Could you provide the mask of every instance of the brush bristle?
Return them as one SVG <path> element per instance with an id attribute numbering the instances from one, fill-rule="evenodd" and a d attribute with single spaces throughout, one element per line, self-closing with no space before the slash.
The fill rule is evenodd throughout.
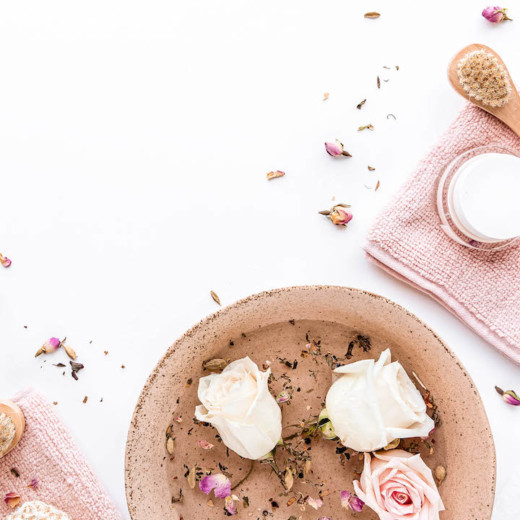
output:
<path id="1" fill-rule="evenodd" d="M 480 101 L 485 105 L 492 107 L 502 107 L 511 99 L 512 89 L 507 72 L 503 66 L 494 55 L 482 49 L 469 53 L 460 60 L 458 66 L 458 75 L 461 85 L 471 98 Z"/>

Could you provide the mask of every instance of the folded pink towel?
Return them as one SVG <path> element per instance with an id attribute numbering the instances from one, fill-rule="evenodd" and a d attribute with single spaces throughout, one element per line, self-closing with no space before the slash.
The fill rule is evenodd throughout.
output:
<path id="1" fill-rule="evenodd" d="M 42 397 L 34 391 L 27 391 L 12 399 L 23 411 L 26 421 L 26 430 L 19 444 L 7 455 L 0 459 L 0 519 L 14 511 L 4 501 L 5 493 L 17 492 L 21 497 L 20 505 L 27 501 L 40 500 L 69 514 L 73 520 L 123 520 L 81 455 L 73 440 L 55 413 L 52 406 Z M 35 489 L 27 486 L 36 478 L 37 485 Z"/>
<path id="2" fill-rule="evenodd" d="M 445 167 L 458 155 L 474 147 L 496 144 L 514 150 L 520 151 L 520 139 L 507 127 L 498 120 L 475 106 L 468 105 L 425 159 L 421 162 L 414 175 L 408 180 L 395 199 L 382 213 L 369 233 L 365 249 L 369 257 L 391 274 L 409 283 L 433 297 L 509 358 L 520 364 L 520 247 L 491 252 L 473 250 L 458 244 L 447 236 L 441 228 L 435 202 L 437 182 Z"/>

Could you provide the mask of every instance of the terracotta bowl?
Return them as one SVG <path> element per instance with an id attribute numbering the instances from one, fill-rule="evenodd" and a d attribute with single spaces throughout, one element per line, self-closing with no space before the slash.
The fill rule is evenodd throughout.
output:
<path id="1" fill-rule="evenodd" d="M 285 376 L 290 378 L 295 391 L 290 403 L 282 405 L 284 428 L 319 413 L 332 379 L 328 363 L 301 356 L 307 342 L 306 335 L 322 344 L 322 353 L 329 352 L 343 358 L 350 342 L 358 333 L 370 337 L 373 348 L 367 353 L 355 346 L 352 361 L 378 356 L 384 348 L 391 347 L 393 359 L 398 359 L 411 376 L 414 371 L 435 398 L 442 422 L 433 435 L 433 455 L 423 445 L 421 454 L 431 469 L 441 464 L 447 468 L 447 477 L 439 488 L 447 511 L 441 514 L 442 520 L 488 520 L 491 516 L 495 486 L 495 459 L 494 444 L 485 411 L 475 385 L 457 358 L 436 334 L 413 314 L 385 298 L 359 290 L 332 286 L 286 288 L 258 294 L 236 303 L 203 320 L 172 345 L 151 374 L 138 401 L 130 427 L 126 452 L 126 489 L 129 511 L 133 520 L 170 519 L 221 519 L 225 517 L 222 500 L 206 496 L 197 487 L 190 489 L 186 476 L 188 467 L 217 468 L 220 462 L 232 476 L 232 484 L 238 483 L 248 471 L 250 463 L 225 449 L 216 437 L 216 429 L 193 422 L 199 377 L 208 374 L 202 370 L 203 361 L 215 358 L 238 359 L 248 355 L 260 366 L 269 361 L 275 379 L 270 389 L 276 395 L 280 390 Z M 352 481 L 363 465 L 355 453 L 347 461 L 336 441 L 312 440 L 312 484 L 297 478 L 291 494 L 284 495 L 279 481 L 269 466 L 257 463 L 251 475 L 233 491 L 239 498 L 236 518 L 271 518 L 286 520 L 292 515 L 303 520 L 315 520 L 320 517 L 377 519 L 377 515 L 367 508 L 361 513 L 352 513 L 340 507 L 340 490 L 352 490 Z M 303 512 L 296 499 L 292 504 L 289 498 L 309 495 L 316 498 L 322 493 L 324 506 L 318 511 L 308 507 Z M 173 457 L 166 451 L 166 429 L 174 423 L 175 447 Z M 196 444 L 201 439 L 216 445 L 212 450 L 204 450 Z M 243 497 L 249 500 L 249 507 L 244 507 Z M 183 502 L 177 503 L 182 488 Z"/>

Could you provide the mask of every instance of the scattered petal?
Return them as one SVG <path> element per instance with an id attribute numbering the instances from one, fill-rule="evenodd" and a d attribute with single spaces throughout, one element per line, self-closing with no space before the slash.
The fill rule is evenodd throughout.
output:
<path id="1" fill-rule="evenodd" d="M 440 485 L 444 480 L 446 478 L 447 472 L 445 467 L 441 465 L 440 465 L 436 467 L 434 471 L 434 475 L 437 481 L 438 485 Z"/>
<path id="2" fill-rule="evenodd" d="M 12 492 L 6 494 L 4 500 L 6 504 L 10 507 L 14 509 L 19 503 L 21 500 L 21 498 L 19 494 Z"/>
<path id="3" fill-rule="evenodd" d="M 187 478 L 189 487 L 192 489 L 196 488 L 195 487 L 196 481 L 196 468 L 194 465 L 189 471 Z"/>
<path id="4" fill-rule="evenodd" d="M 361 109 L 366 102 L 367 100 L 366 99 L 362 100 L 356 107 L 359 111 Z"/>
<path id="5" fill-rule="evenodd" d="M 215 447 L 214 446 L 214 445 L 204 440 L 200 440 L 196 442 L 198 446 L 205 450 L 209 450 Z"/>
<path id="6" fill-rule="evenodd" d="M 215 358 L 216 359 L 211 359 L 203 362 L 203 370 L 206 370 L 212 372 L 220 372 L 224 370 L 228 364 L 228 363 L 225 359 Z"/>
<path id="7" fill-rule="evenodd" d="M 284 391 L 280 392 L 276 398 L 276 401 L 280 404 L 286 403 L 286 402 L 290 401 L 291 396 L 287 390 L 282 390 Z"/>
<path id="8" fill-rule="evenodd" d="M 376 12 L 368 12 L 364 14 L 364 17 L 368 19 L 375 19 L 380 17 L 381 16 L 380 13 Z"/>
<path id="9" fill-rule="evenodd" d="M 35 490 L 38 488 L 38 480 L 34 478 L 30 482 L 27 487 L 31 488 Z"/>
<path id="10" fill-rule="evenodd" d="M 77 356 L 75 351 L 70 346 L 63 344 L 63 347 L 66 353 L 70 359 L 75 360 Z"/>
<path id="11" fill-rule="evenodd" d="M 350 508 L 353 512 L 361 512 L 365 503 L 360 499 L 344 489 L 341 493 L 341 503 L 342 507 L 346 508 Z"/>
<path id="12" fill-rule="evenodd" d="M 225 505 L 224 507 L 227 513 L 231 516 L 235 515 L 236 513 L 236 508 L 234 500 L 231 496 L 227 496 L 226 498 L 225 496 Z"/>
<path id="13" fill-rule="evenodd" d="M 291 490 L 294 484 L 294 478 L 292 470 L 290 468 L 286 468 L 284 475 L 284 483 L 287 491 Z"/>
<path id="14" fill-rule="evenodd" d="M 367 129 L 372 131 L 374 130 L 374 126 L 371 124 L 367 124 L 369 125 L 365 125 L 358 127 L 358 131 L 363 131 Z"/>
<path id="15" fill-rule="evenodd" d="M 285 176 L 285 172 L 278 170 L 274 171 L 272 171 L 268 173 L 267 174 L 267 180 L 270 180 L 278 178 Z"/>
<path id="16" fill-rule="evenodd" d="M 325 92 L 323 96 L 323 101 L 329 100 L 328 99 L 329 97 L 329 93 L 327 92 Z"/>
<path id="17" fill-rule="evenodd" d="M 217 294 L 212 290 L 211 289 L 210 294 L 211 296 L 214 301 L 219 305 L 221 305 L 220 299 L 219 298 Z"/>
<path id="18" fill-rule="evenodd" d="M 199 485 L 200 489 L 203 493 L 208 494 L 213 490 L 217 498 L 224 498 L 228 497 L 231 493 L 231 483 L 229 479 L 223 474 L 219 473 L 206 476 L 200 481 Z"/>
<path id="19" fill-rule="evenodd" d="M 317 510 L 322 507 L 323 503 L 321 499 L 315 499 L 309 496 L 308 496 L 306 502 L 307 500 L 307 504 L 316 510 Z"/>

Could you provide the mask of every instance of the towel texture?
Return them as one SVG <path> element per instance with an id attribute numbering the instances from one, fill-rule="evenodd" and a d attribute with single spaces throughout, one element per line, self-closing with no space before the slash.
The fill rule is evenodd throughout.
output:
<path id="1" fill-rule="evenodd" d="M 6 493 L 15 492 L 21 496 L 21 504 L 28 501 L 39 500 L 54 506 L 70 515 L 73 520 L 123 520 L 81 455 L 73 440 L 55 413 L 51 404 L 34 391 L 27 391 L 12 399 L 23 411 L 26 421 L 26 430 L 19 444 L 7 455 L 0 459 L 0 519 L 14 511 L 3 500 Z M 34 478 L 37 482 L 36 490 L 28 486 Z"/>
<path id="2" fill-rule="evenodd" d="M 520 151 L 520 139 L 507 127 L 498 120 L 475 106 L 467 105 L 439 142 L 419 165 L 414 175 L 408 180 L 392 203 L 382 213 L 369 233 L 365 249 L 369 257 L 388 272 L 432 296 L 490 343 L 515 362 L 520 364 L 520 247 L 490 252 L 472 250 L 458 244 L 447 236 L 441 228 L 435 200 L 438 179 L 447 165 L 458 155 L 472 148 L 488 145 L 499 145 L 514 151 Z"/>

